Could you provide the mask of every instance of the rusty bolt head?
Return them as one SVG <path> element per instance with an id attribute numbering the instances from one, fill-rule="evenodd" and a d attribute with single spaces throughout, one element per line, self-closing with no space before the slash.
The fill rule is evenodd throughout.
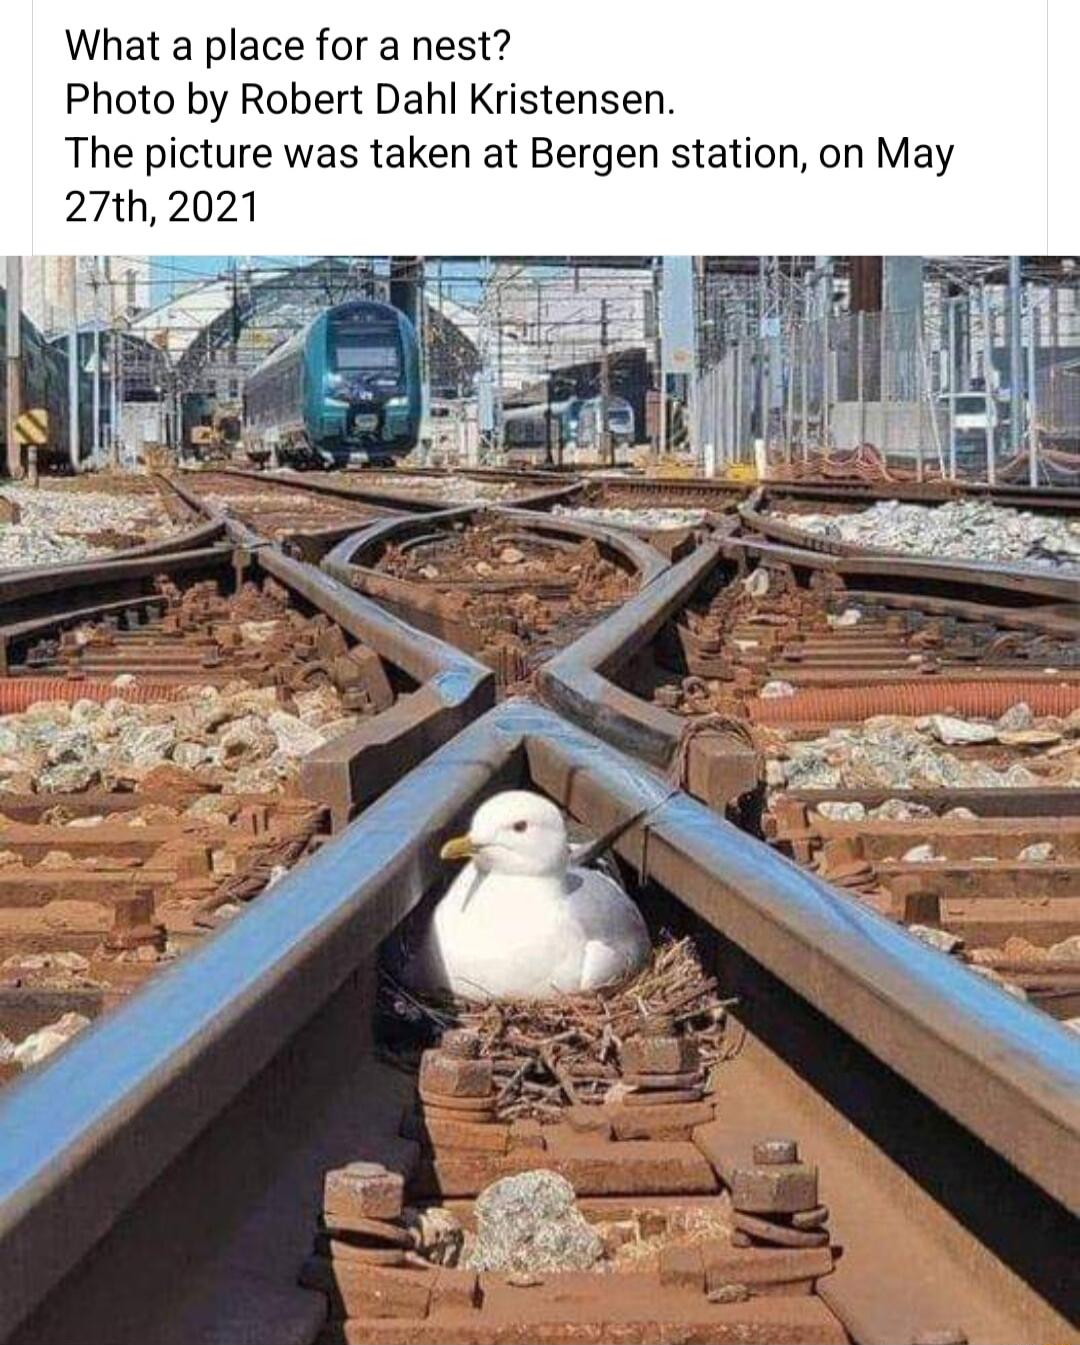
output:
<path id="1" fill-rule="evenodd" d="M 419 1087 L 424 1093 L 448 1097 L 487 1097 L 493 1087 L 493 1070 L 491 1059 L 469 1059 L 453 1056 L 438 1050 L 427 1050 L 422 1055 L 419 1077 Z"/>
<path id="2" fill-rule="evenodd" d="M 739 1212 L 764 1215 L 789 1214 L 815 1208 L 818 1204 L 818 1172 L 815 1166 L 799 1163 L 772 1163 L 768 1165 L 734 1169 L 731 1174 L 731 1199 L 733 1208 Z"/>
<path id="3" fill-rule="evenodd" d="M 755 1143 L 752 1150 L 753 1163 L 759 1165 L 792 1164 L 798 1162 L 798 1147 L 796 1141 L 790 1139 L 768 1138 Z"/>
<path id="4" fill-rule="evenodd" d="M 154 922 L 154 888 L 143 885 L 135 888 L 133 892 L 122 894 L 115 899 L 112 925 L 105 937 L 105 946 L 109 951 L 118 952 L 149 948 L 164 952 L 167 941 L 167 933 L 164 925 Z"/>
<path id="5" fill-rule="evenodd" d="M 154 890 L 142 888 L 116 898 L 113 911 L 113 928 L 119 930 L 130 930 L 140 926 L 146 926 L 152 924 L 154 912 Z"/>
<path id="6" fill-rule="evenodd" d="M 481 1043 L 479 1034 L 467 1029 L 449 1029 L 443 1032 L 440 1044 L 440 1050 L 445 1054 L 454 1058 L 467 1059 L 478 1059 L 480 1055 Z"/>
<path id="7" fill-rule="evenodd" d="M 380 1164 L 372 1162 L 354 1162 L 343 1168 L 329 1171 L 325 1175 L 323 1211 L 325 1215 L 386 1220 L 395 1220 L 401 1218 L 404 1201 L 404 1181 L 400 1174 L 388 1171 Z"/>
<path id="8" fill-rule="evenodd" d="M 700 1066 L 700 1053 L 696 1042 L 691 1039 L 667 1035 L 661 1036 L 644 1035 L 630 1038 L 623 1042 L 620 1053 L 620 1058 L 623 1071 L 628 1074 L 682 1074 L 696 1072 Z"/>

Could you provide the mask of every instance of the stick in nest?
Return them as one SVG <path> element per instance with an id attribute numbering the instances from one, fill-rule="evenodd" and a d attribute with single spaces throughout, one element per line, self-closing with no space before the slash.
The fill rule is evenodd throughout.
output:
<path id="1" fill-rule="evenodd" d="M 629 982 L 596 992 L 560 995 L 549 1000 L 502 1000 L 486 1004 L 455 1000 L 426 1001 L 412 994 L 406 998 L 409 1016 L 427 1020 L 439 1033 L 450 1024 L 470 1028 L 480 1035 L 483 1054 L 493 1059 L 498 1113 L 503 1117 L 546 1116 L 562 1095 L 569 1103 L 600 1103 L 619 1077 L 618 1053 L 623 1039 L 639 1032 L 646 1017 L 668 1015 L 696 1036 L 704 1066 L 707 1071 L 724 1058 L 723 1023 L 728 1002 L 719 997 L 715 978 L 705 973 L 691 939 L 667 942 L 654 952 L 650 965 Z M 403 1005 L 402 988 L 386 977 L 385 994 L 393 1007 Z"/>

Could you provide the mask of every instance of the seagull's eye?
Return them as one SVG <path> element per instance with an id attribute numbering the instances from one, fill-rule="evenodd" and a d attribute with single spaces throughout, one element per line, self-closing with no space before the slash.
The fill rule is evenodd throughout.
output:
<path id="1" fill-rule="evenodd" d="M 516 832 L 521 833 L 526 831 L 528 827 L 527 821 L 522 820 L 514 823 L 512 829 Z"/>

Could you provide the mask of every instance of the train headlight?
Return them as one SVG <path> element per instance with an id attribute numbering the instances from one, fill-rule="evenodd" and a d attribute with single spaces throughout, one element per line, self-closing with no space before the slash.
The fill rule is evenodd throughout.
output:
<path id="1" fill-rule="evenodd" d="M 388 409 L 402 408 L 408 405 L 408 396 L 394 396 L 387 399 L 384 406 Z"/>

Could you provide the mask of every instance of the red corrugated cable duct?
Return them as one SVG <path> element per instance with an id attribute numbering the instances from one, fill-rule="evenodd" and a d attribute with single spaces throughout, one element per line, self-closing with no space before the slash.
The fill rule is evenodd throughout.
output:
<path id="1" fill-rule="evenodd" d="M 177 701 L 185 689 L 182 685 L 163 683 L 139 683 L 129 686 L 117 686 L 107 682 L 71 681 L 64 678 L 32 677 L 0 677 L 0 715 L 24 712 L 31 704 L 49 701 L 71 703 L 81 700 L 88 700 L 100 703 L 116 698 L 131 703 L 140 704 Z"/>
<path id="2" fill-rule="evenodd" d="M 996 718 L 1018 702 L 1025 702 L 1036 716 L 1066 716 L 1080 707 L 1080 683 L 1050 682 L 912 682 L 883 686 L 797 690 L 795 695 L 749 701 L 749 714 L 753 722 L 764 724 L 853 722 L 882 714 L 915 717 L 936 713 L 951 713 L 962 717 Z"/>

